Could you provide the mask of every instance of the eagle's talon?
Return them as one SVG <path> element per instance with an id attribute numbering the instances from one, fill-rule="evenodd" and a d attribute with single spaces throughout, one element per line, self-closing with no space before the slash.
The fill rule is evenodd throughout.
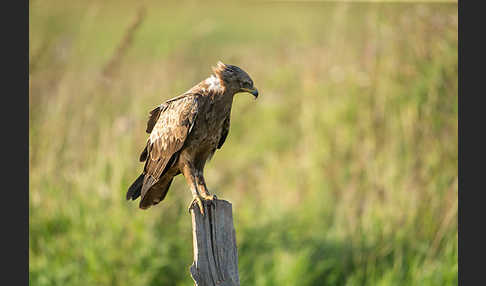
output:
<path id="1" fill-rule="evenodd" d="M 215 206 L 215 203 L 217 199 L 216 195 L 203 194 L 202 196 L 201 194 L 202 199 L 207 203 L 209 204 L 207 205 L 211 205 Z"/>
<path id="2" fill-rule="evenodd" d="M 199 196 L 195 196 L 189 205 L 188 210 L 189 212 L 189 214 L 191 209 L 194 204 L 197 204 L 202 215 L 204 216 L 204 209 L 202 201 L 200 197 Z"/>
<path id="3" fill-rule="evenodd" d="M 203 199 L 207 201 L 212 201 L 217 200 L 217 199 L 216 195 L 212 194 L 214 195 L 210 195 L 202 196 Z"/>

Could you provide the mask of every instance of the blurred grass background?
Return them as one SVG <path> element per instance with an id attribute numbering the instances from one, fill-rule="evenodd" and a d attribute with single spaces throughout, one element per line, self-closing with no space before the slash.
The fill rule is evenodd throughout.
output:
<path id="1" fill-rule="evenodd" d="M 144 132 L 149 110 L 167 99 L 179 95 L 208 76 L 218 60 L 247 69 L 262 95 L 255 101 L 247 93 L 235 97 L 229 138 L 205 169 L 210 190 L 233 203 L 241 285 L 457 285 L 457 227 L 458 51 L 457 4 L 212 2 L 49 1 L 29 1 L 30 24 L 30 117 L 29 278 L 32 285 L 193 285 L 188 271 L 192 260 L 191 220 L 186 208 L 191 196 L 182 175 L 176 178 L 165 201 L 147 211 L 138 210 L 138 203 L 124 201 L 127 188 L 144 167 L 137 159 L 148 135 Z M 146 12 L 137 16 L 142 6 Z"/>

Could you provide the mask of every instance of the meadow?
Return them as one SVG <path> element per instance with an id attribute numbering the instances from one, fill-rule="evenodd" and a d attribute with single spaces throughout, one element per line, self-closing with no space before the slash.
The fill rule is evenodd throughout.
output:
<path id="1" fill-rule="evenodd" d="M 229 138 L 205 168 L 207 184 L 215 195 L 232 203 L 236 231 L 241 285 L 458 285 L 457 209 L 458 205 L 458 26 L 457 4 L 440 4 L 271 2 L 121 1 L 30 1 L 29 5 L 29 190 L 29 285 L 43 286 L 128 285 L 193 285 L 189 273 L 193 253 L 191 220 L 186 208 L 192 196 L 182 175 L 175 179 L 165 201 L 146 211 L 138 209 L 138 202 L 125 201 L 125 192 L 144 166 L 137 161 L 148 135 L 144 132 L 150 109 L 183 92 L 207 77 L 218 60 L 244 68 L 252 77 L 261 95 L 255 101 L 249 93 L 235 96 Z"/>

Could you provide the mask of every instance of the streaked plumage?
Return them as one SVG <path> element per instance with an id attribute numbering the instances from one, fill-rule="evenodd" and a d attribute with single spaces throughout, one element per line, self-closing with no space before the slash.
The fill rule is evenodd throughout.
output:
<path id="1" fill-rule="evenodd" d="M 241 92 L 251 92 L 256 98 L 259 94 L 247 73 L 235 66 L 228 65 L 218 62 L 217 68 L 213 68 L 214 74 L 198 84 L 185 93 L 167 101 L 150 111 L 146 132 L 150 134 L 145 147 L 140 156 L 140 161 L 145 163 L 143 172 L 130 187 L 126 195 L 127 200 L 141 198 L 139 207 L 145 209 L 160 202 L 165 198 L 174 177 L 182 173 L 186 179 L 193 194 L 193 202 L 197 203 L 202 213 L 202 200 L 212 200 L 213 196 L 209 194 L 204 180 L 203 171 L 206 161 L 211 158 L 216 150 L 222 147 L 229 133 L 231 108 L 234 94 Z"/>

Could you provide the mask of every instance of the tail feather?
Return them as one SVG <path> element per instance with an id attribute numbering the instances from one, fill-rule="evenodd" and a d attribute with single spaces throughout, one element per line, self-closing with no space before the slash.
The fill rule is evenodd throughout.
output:
<path id="1" fill-rule="evenodd" d="M 144 209 L 146 209 L 153 205 L 155 205 L 162 201 L 166 196 L 168 192 L 170 186 L 173 180 L 173 176 L 160 181 L 145 192 L 141 199 L 139 204 L 139 208 Z"/>
<path id="2" fill-rule="evenodd" d="M 126 195 L 126 199 L 128 200 L 132 199 L 133 200 L 137 199 L 141 194 L 142 185 L 143 185 L 144 174 L 141 174 L 132 184 L 129 188 Z"/>

